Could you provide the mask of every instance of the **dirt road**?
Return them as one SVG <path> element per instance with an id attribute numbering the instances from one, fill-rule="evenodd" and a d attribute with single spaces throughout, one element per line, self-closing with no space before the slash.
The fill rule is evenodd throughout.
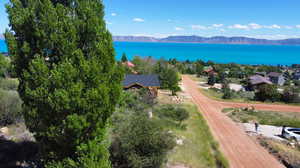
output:
<path id="1" fill-rule="evenodd" d="M 257 144 L 248 137 L 241 128 L 238 127 L 234 122 L 221 112 L 222 108 L 231 107 L 249 106 L 250 105 L 239 103 L 228 103 L 215 101 L 208 98 L 199 92 L 197 84 L 193 81 L 187 76 L 183 76 L 183 85 L 186 91 L 186 92 L 190 94 L 193 100 L 203 114 L 209 125 L 214 135 L 218 141 L 223 152 L 228 159 L 232 168 L 283 168 L 284 166 L 280 164 L 277 160 L 258 144 Z M 266 110 L 270 107 L 273 111 L 272 105 L 257 105 L 258 109 L 262 109 Z M 293 109 L 283 109 L 284 111 L 289 110 L 295 110 Z M 253 105 L 256 107 L 256 104 Z"/>

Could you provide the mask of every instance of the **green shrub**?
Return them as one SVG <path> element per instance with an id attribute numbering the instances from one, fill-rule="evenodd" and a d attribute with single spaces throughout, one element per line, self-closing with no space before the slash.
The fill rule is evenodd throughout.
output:
<path id="1" fill-rule="evenodd" d="M 300 103 L 300 92 L 299 88 L 293 87 L 289 87 L 285 88 L 285 89 L 282 96 L 282 100 L 287 103 Z"/>
<path id="2" fill-rule="evenodd" d="M 176 121 L 180 123 L 185 120 L 189 118 L 189 114 L 186 109 L 169 104 L 170 105 L 164 105 L 161 107 L 157 109 L 156 108 L 156 113 L 158 113 L 159 117 L 172 119 L 172 120 Z"/>
<path id="3" fill-rule="evenodd" d="M 222 98 L 225 99 L 231 99 L 235 97 L 234 92 L 235 91 L 233 91 L 229 88 L 224 88 L 223 90 L 223 94 Z"/>
<path id="4" fill-rule="evenodd" d="M 17 90 L 18 86 L 19 83 L 17 79 L 8 79 L 2 78 L 4 79 L 0 79 L 0 88 L 4 89 L 5 90 Z"/>
<path id="5" fill-rule="evenodd" d="M 169 133 L 165 130 L 153 119 L 149 119 L 145 113 L 138 113 L 131 115 L 125 120 L 117 125 L 114 133 L 115 133 L 113 141 L 111 148 L 111 159 L 114 167 L 118 168 L 121 167 L 144 168 L 159 168 L 166 162 L 167 156 L 167 152 L 174 148 L 175 144 L 174 136 Z"/>
<path id="6" fill-rule="evenodd" d="M 277 86 L 275 85 L 263 84 L 258 87 L 258 91 L 255 94 L 256 99 L 260 101 L 273 101 L 271 102 L 278 101 L 280 99 L 280 95 L 277 89 Z"/>
<path id="7" fill-rule="evenodd" d="M 0 54 L 0 78 L 3 77 L 5 77 L 7 75 L 8 69 L 10 65 L 9 59 L 4 56 L 5 55 Z"/>
<path id="8" fill-rule="evenodd" d="M 4 126 L 15 123 L 21 120 L 22 119 L 21 108 L 22 110 L 21 104 L 22 106 L 22 102 L 17 92 L 15 91 L 8 91 L 0 89 L 0 126 Z"/>
<path id="9" fill-rule="evenodd" d="M 236 93 L 238 94 L 237 95 L 241 98 L 247 100 L 254 100 L 255 96 L 255 93 L 250 91 L 240 91 Z"/>
<path id="10" fill-rule="evenodd" d="M 216 78 L 214 74 L 210 74 L 208 78 L 208 83 L 207 81 L 208 85 L 209 85 L 213 86 L 216 82 Z"/>

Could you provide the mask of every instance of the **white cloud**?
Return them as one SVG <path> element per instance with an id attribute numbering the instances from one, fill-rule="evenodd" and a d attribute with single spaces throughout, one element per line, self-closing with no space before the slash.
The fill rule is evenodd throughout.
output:
<path id="1" fill-rule="evenodd" d="M 106 21 L 106 24 L 111 25 L 112 23 L 113 22 Z"/>
<path id="2" fill-rule="evenodd" d="M 295 27 L 300 29 L 300 25 L 295 25 L 297 26 Z"/>
<path id="3" fill-rule="evenodd" d="M 117 16 L 117 14 L 115 13 L 111 13 L 111 16 Z"/>
<path id="4" fill-rule="evenodd" d="M 269 29 L 279 29 L 283 28 L 288 29 L 292 29 L 292 27 L 290 26 L 281 26 L 276 24 L 270 25 L 262 25 L 255 23 L 250 23 L 246 25 L 239 24 L 235 24 L 227 27 L 230 29 L 238 29 L 249 30 L 264 29 L 262 28 Z"/>
<path id="5" fill-rule="evenodd" d="M 133 21 L 136 22 L 144 22 L 145 20 L 141 18 L 134 18 Z"/>
<path id="6" fill-rule="evenodd" d="M 268 35 L 254 35 L 244 36 L 247 37 L 253 38 L 264 39 L 275 40 L 279 40 L 293 38 L 300 38 L 300 35 L 292 35 L 276 34 L 270 34 Z"/>
<path id="7" fill-rule="evenodd" d="M 185 29 L 180 27 L 178 27 L 173 28 L 177 31 L 183 31 Z"/>
<path id="8" fill-rule="evenodd" d="M 223 27 L 225 25 L 221 24 L 213 24 L 212 27 L 217 28 Z"/>
<path id="9" fill-rule="evenodd" d="M 248 24 L 248 27 L 251 29 L 259 29 L 263 28 L 263 26 L 256 23 L 252 23 Z"/>
<path id="10" fill-rule="evenodd" d="M 277 25 L 278 24 L 274 24 L 269 26 L 264 26 L 265 28 L 272 29 L 281 29 L 281 26 Z"/>
<path id="11" fill-rule="evenodd" d="M 227 28 L 232 29 L 241 29 L 246 30 L 250 28 L 246 25 L 236 24 L 230 26 Z"/>
<path id="12" fill-rule="evenodd" d="M 195 30 L 205 30 L 208 28 L 206 26 L 198 25 L 191 25 L 191 28 Z"/>

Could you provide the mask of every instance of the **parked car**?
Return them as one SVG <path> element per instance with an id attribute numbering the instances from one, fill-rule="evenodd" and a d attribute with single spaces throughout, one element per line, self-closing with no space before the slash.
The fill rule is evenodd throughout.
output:
<path id="1" fill-rule="evenodd" d="M 296 141 L 300 142 L 300 128 L 285 128 L 283 134 L 284 137 L 288 139 L 296 140 Z"/>

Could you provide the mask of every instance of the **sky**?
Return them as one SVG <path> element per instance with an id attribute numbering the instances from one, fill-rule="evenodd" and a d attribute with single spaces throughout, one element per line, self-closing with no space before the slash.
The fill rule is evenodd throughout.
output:
<path id="1" fill-rule="evenodd" d="M 300 0 L 103 0 L 105 5 L 105 19 L 109 30 L 115 35 L 153 36 L 154 37 L 166 37 L 172 35 L 196 35 L 208 37 L 215 36 L 241 36 L 272 39 L 300 38 Z M 7 15 L 4 7 L 8 0 L 1 0 L 0 5 L 0 32 L 4 32 L 8 25 Z"/>

